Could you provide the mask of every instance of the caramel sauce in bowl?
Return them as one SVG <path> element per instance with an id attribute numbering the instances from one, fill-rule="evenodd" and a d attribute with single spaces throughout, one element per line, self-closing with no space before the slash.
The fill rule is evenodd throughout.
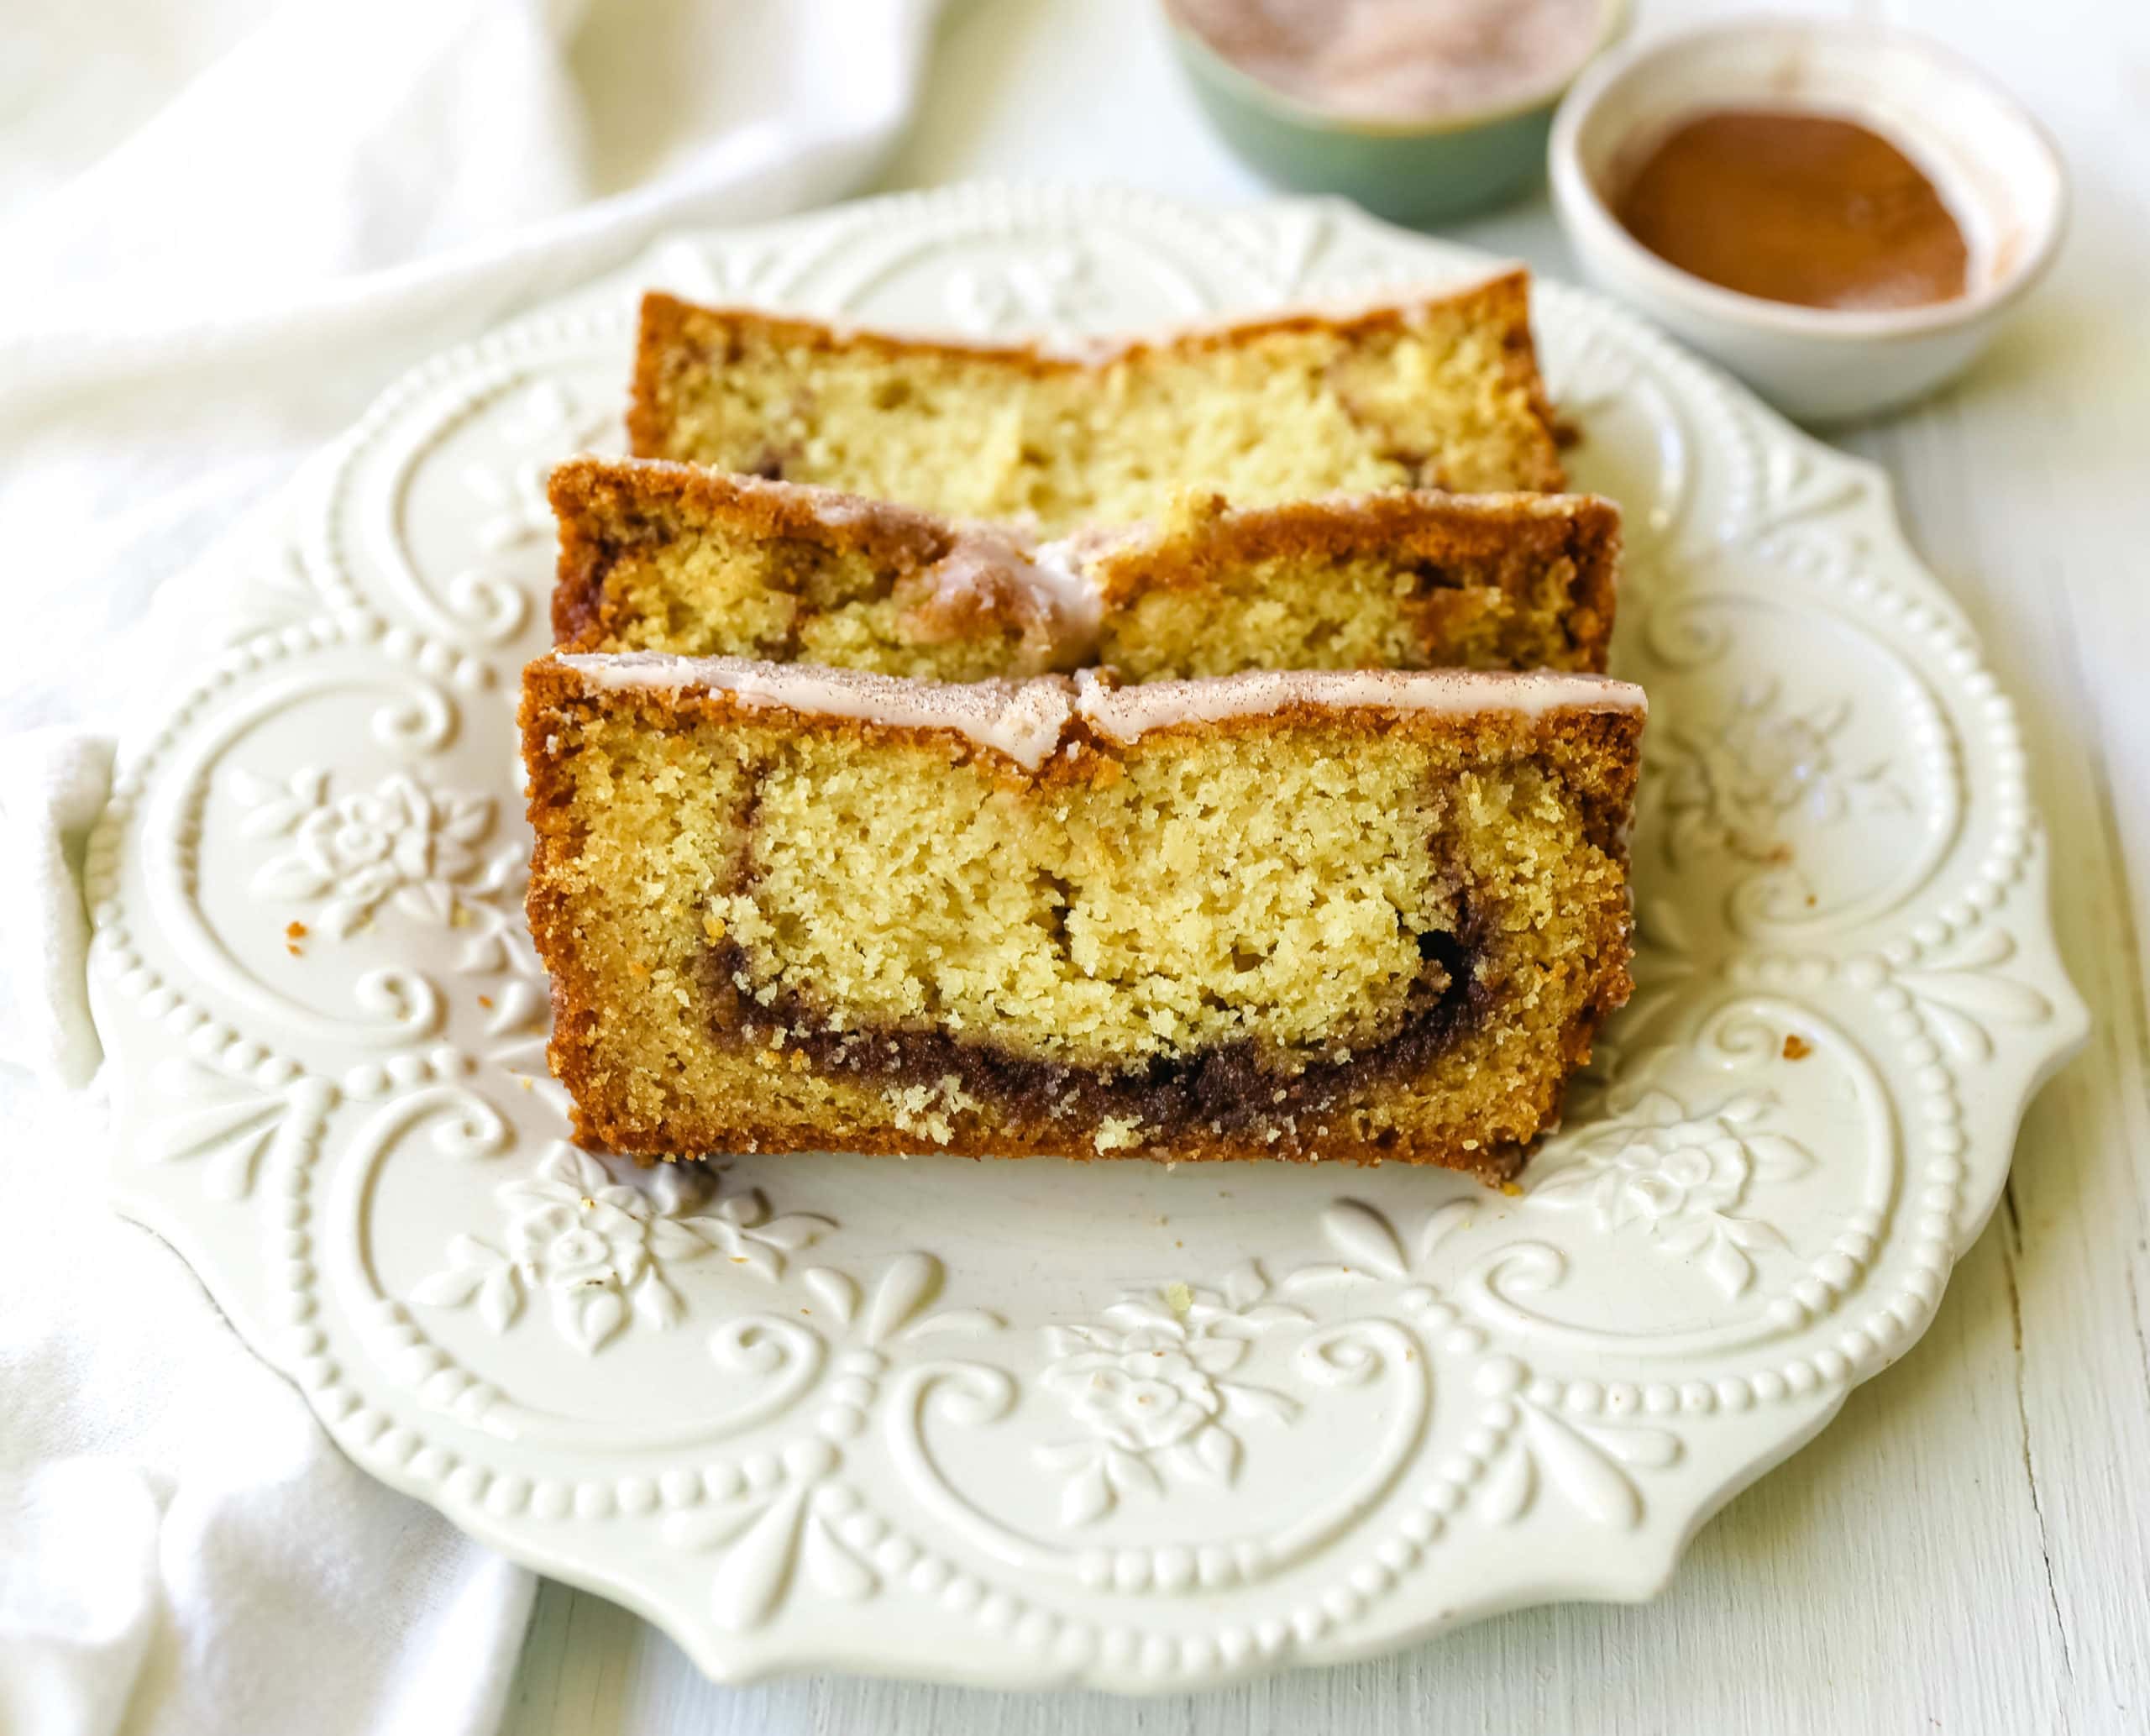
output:
<path id="1" fill-rule="evenodd" d="M 1845 22 L 1764 19 L 1725 23 L 1659 39 L 1599 63 L 1571 89 L 1555 122 L 1550 162 L 1556 209 L 1587 276 L 1736 371 L 1796 419 L 1831 422 L 1871 414 L 1921 396 L 1968 365 L 2051 260 L 2064 228 L 2067 189 L 2059 157 L 2036 121 L 1983 75 L 1946 50 L 1907 33 Z"/>
<path id="2" fill-rule="evenodd" d="M 1747 295 L 1802 306 L 1851 310 L 1922 306 L 1959 296 L 1967 288 L 1969 255 L 1961 228 L 1927 176 L 1889 139 L 1853 120 L 1809 111 L 1712 110 L 1676 124 L 1620 188 L 1613 208 L 1623 227 L 1653 253 L 1689 274 Z"/>

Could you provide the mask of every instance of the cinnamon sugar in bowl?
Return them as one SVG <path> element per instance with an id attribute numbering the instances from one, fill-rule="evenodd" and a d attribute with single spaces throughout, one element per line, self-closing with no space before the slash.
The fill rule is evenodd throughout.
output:
<path id="1" fill-rule="evenodd" d="M 1162 0 L 1162 10 L 1197 97 L 1226 144 L 1270 181 L 1300 191 L 1341 194 L 1381 216 L 1407 223 L 1436 222 L 1518 194 L 1541 176 L 1554 107 L 1576 77 L 1625 27 L 1628 0 Z"/>

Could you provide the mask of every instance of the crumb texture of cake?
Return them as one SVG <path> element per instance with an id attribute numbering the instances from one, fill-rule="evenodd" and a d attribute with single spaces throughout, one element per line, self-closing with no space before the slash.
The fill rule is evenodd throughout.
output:
<path id="1" fill-rule="evenodd" d="M 1133 681 L 1228 674 L 1247 669 L 1604 669 L 1613 620 L 1620 538 L 1618 508 L 1601 497 L 1550 495 L 1454 496 L 1414 492 L 1340 497 L 1234 511 L 1216 496 L 1184 498 L 1162 527 L 1099 550 L 1085 569 L 1100 591 L 1098 660 Z"/>
<path id="2" fill-rule="evenodd" d="M 957 687 L 720 659 L 565 656 L 527 671 L 522 715 L 538 844 L 529 900 L 532 931 L 556 985 L 553 1066 L 575 1099 L 582 1137 L 658 1156 L 745 1150 L 1413 1162 L 1506 1177 L 1549 1124 L 1601 1020 L 1627 997 L 1629 921 L 1624 847 L 1644 709 L 1637 690 L 1590 675 L 1266 674 L 1117 690 L 1092 677 Z"/>
<path id="3" fill-rule="evenodd" d="M 668 461 L 576 459 L 554 470 L 550 491 L 561 529 L 555 635 L 574 650 L 759 657 L 948 681 L 1030 675 L 1103 661 L 1137 682 L 1273 668 L 1456 668 L 1602 670 L 1613 616 L 1620 517 L 1612 503 L 1591 496 L 1388 492 L 1235 510 L 1215 494 L 1182 492 L 1161 523 L 1082 532 L 1041 546 L 1007 529 L 963 524 L 821 489 L 758 480 Z"/>
<path id="4" fill-rule="evenodd" d="M 1025 346 L 966 345 L 840 328 L 756 312 L 702 307 L 656 293 L 643 301 L 629 431 L 636 454 L 705 464 L 729 471 L 837 488 L 957 517 L 1029 523 L 1050 538 L 1081 526 L 1157 517 L 1179 488 L 1210 489 L 1245 506 L 1348 491 L 1428 487 L 1460 491 L 1558 490 L 1564 480 L 1529 327 L 1529 276 L 1519 270 L 1467 288 L 1349 314 L 1299 313 L 1068 355 Z"/>

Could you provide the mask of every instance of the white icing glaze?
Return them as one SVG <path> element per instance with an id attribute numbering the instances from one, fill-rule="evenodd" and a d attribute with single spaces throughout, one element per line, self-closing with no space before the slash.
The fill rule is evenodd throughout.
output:
<path id="1" fill-rule="evenodd" d="M 1647 714 L 1647 701 L 1642 688 L 1605 676 L 1544 671 L 1524 674 L 1445 669 L 1414 672 L 1382 671 L 1251 672 L 1205 679 L 1162 681 L 1113 689 L 1087 670 L 1077 676 L 1076 712 L 1098 733 L 1122 744 L 1131 743 L 1154 729 L 1272 713 L 1296 703 L 1328 708 L 1424 711 L 1454 716 L 1508 711 L 1534 718 L 1561 709 Z"/>
<path id="2" fill-rule="evenodd" d="M 1153 730 L 1273 713 L 1295 703 L 1339 710 L 1412 711 L 1457 716 L 1503 711 L 1534 718 L 1561 709 L 1647 714 L 1647 699 L 1639 686 L 1605 676 L 1544 671 L 1521 674 L 1464 670 L 1266 672 L 1114 689 L 1088 669 L 1074 676 L 947 684 L 813 665 L 771 663 L 737 658 L 690 658 L 651 653 L 585 654 L 554 653 L 552 659 L 577 674 L 588 690 L 681 692 L 702 690 L 728 693 L 745 706 L 849 718 L 891 727 L 948 729 L 1035 772 L 1060 746 L 1070 723 L 1079 717 L 1099 735 L 1125 746 Z"/>
<path id="3" fill-rule="evenodd" d="M 1025 564 L 1028 576 L 1041 591 L 1051 596 L 1056 609 L 1072 632 L 1082 635 L 1090 651 L 1094 651 L 1102 625 L 1104 608 L 1102 590 L 1084 567 L 1089 549 L 1087 538 L 1078 533 L 1036 545 L 1028 552 Z"/>
<path id="4" fill-rule="evenodd" d="M 1015 614 L 1031 648 L 1047 663 L 1067 667 L 1093 658 L 1103 625 L 1103 593 L 1082 569 L 1073 538 L 1036 546 L 1020 528 L 975 521 L 957 525 L 949 553 L 916 576 L 925 592 L 908 613 L 928 637 L 959 637 L 970 615 L 1009 609 Z"/>
<path id="5" fill-rule="evenodd" d="M 590 690 L 683 692 L 702 690 L 726 692 L 746 706 L 850 718 L 893 727 L 947 729 L 1036 771 L 1056 749 L 1073 714 L 1071 684 L 1062 678 L 1046 677 L 1027 681 L 995 680 L 965 684 L 915 681 L 863 672 L 801 664 L 776 664 L 737 658 L 690 658 L 658 653 L 554 654 L 555 662 L 575 673 Z"/>

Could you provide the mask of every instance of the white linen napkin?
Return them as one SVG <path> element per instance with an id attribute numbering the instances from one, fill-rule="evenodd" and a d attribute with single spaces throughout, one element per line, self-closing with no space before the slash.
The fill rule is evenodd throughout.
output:
<path id="1" fill-rule="evenodd" d="M 532 1594 L 529 1578 L 348 1465 L 286 1382 L 248 1355 L 176 1255 L 102 1204 L 100 1094 L 52 1091 L 85 1081 L 97 1060 L 81 982 L 81 839 L 104 795 L 113 719 L 170 641 L 138 624 L 190 568 L 215 584 L 219 539 L 406 365 L 623 258 L 667 226 L 759 218 L 830 200 L 868 176 L 914 107 L 938 0 L 18 0 L 0 65 L 0 1113 L 10 1131 L 0 1163 L 0 1730 L 8 1733 L 480 1731 L 496 1723 Z"/>

